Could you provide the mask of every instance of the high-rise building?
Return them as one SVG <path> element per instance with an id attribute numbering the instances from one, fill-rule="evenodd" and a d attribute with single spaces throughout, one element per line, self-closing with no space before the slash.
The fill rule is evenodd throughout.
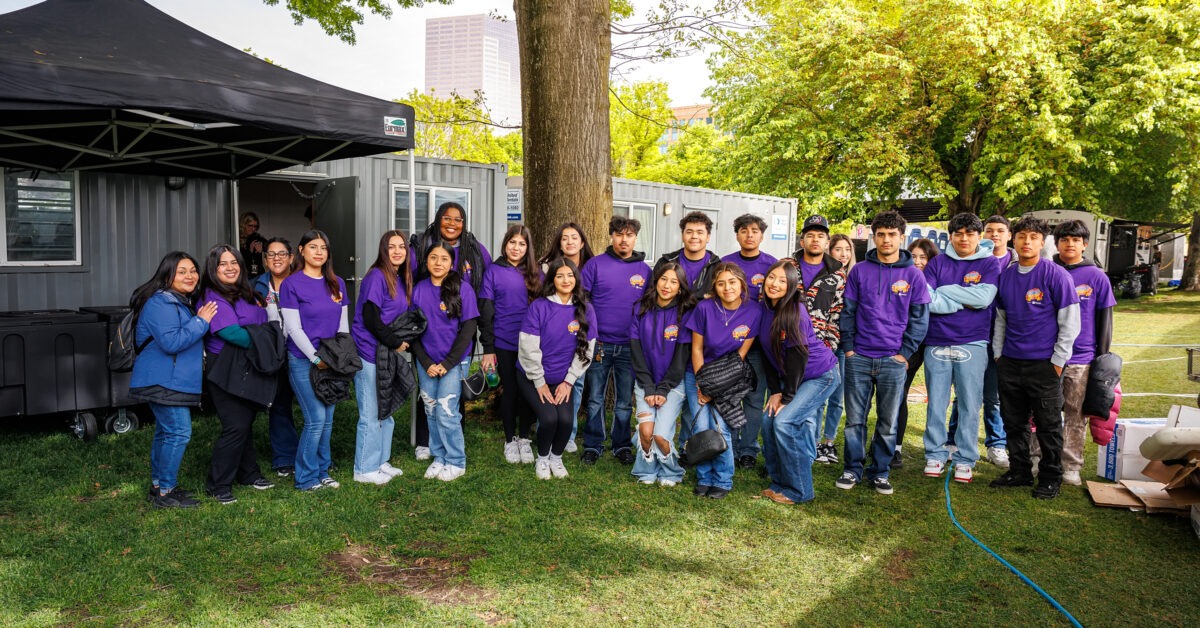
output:
<path id="1" fill-rule="evenodd" d="M 498 123 L 517 125 L 521 122 L 520 77 L 518 45 L 515 22 L 497 19 L 485 14 L 430 19 L 426 20 L 425 71 L 426 93 L 446 99 L 453 92 L 464 98 L 473 98 L 477 90 L 483 93 L 493 121 Z"/>

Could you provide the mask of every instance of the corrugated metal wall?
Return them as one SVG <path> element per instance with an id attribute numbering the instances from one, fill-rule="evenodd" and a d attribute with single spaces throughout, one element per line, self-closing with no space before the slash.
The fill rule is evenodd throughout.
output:
<path id="1" fill-rule="evenodd" d="M 135 287 L 150 278 L 163 255 L 171 250 L 182 249 L 201 259 L 211 245 L 229 240 L 233 235 L 230 220 L 229 181 L 189 178 L 184 188 L 178 191 L 167 190 L 162 177 L 125 175 L 105 173 L 80 173 L 78 186 L 82 241 L 82 267 L 44 271 L 37 269 L 0 269 L 0 311 L 47 309 L 76 309 L 82 306 L 124 305 Z"/>

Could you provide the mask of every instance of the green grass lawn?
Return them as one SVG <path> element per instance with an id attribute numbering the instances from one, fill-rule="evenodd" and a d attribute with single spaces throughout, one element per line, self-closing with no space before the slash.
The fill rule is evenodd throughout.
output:
<path id="1" fill-rule="evenodd" d="M 0 447 L 0 625 L 107 624 L 441 624 L 834 625 L 1063 625 L 1065 620 L 1029 587 L 954 529 L 946 513 L 943 483 L 922 477 L 920 455 L 924 408 L 915 404 L 904 445 L 910 463 L 892 475 L 897 494 L 885 498 L 862 486 L 848 492 L 832 487 L 841 467 L 816 467 L 816 502 L 786 508 L 756 496 L 767 484 L 755 471 L 738 470 L 733 493 L 722 502 L 693 498 L 688 484 L 669 489 L 641 486 L 610 456 L 588 469 L 569 455 L 567 481 L 537 481 L 531 467 L 503 463 L 500 424 L 473 411 L 467 429 L 468 474 L 452 484 L 420 479 L 425 467 L 399 442 L 392 460 L 406 473 L 382 488 L 350 482 L 356 417 L 353 404 L 342 404 L 336 416 L 332 448 L 342 489 L 303 495 L 284 485 L 263 493 L 240 488 L 235 505 L 221 506 L 210 500 L 191 511 L 155 511 L 145 502 L 151 429 L 85 444 L 62 432 L 4 427 Z M 1025 489 L 996 490 L 986 487 L 1000 470 L 981 462 L 974 484 L 949 488 L 960 523 L 1053 595 L 1085 625 L 1196 625 L 1200 615 L 1200 544 L 1185 519 L 1093 507 L 1081 488 L 1069 487 L 1054 502 L 1035 501 Z M 1115 343 L 1200 344 L 1200 296 L 1168 292 L 1117 306 Z M 1188 398 L 1127 397 L 1124 417 L 1164 416 L 1171 403 L 1195 405 L 1200 385 L 1186 380 L 1184 359 L 1129 364 L 1123 386 L 1129 392 L 1191 393 Z M 181 473 L 182 486 L 201 489 L 217 427 L 215 418 L 200 415 Z M 1128 362 L 1183 357 L 1183 349 L 1117 347 Z M 260 452 L 268 452 L 264 420 L 256 433 Z M 1095 445 L 1089 446 L 1085 478 L 1094 470 Z"/>

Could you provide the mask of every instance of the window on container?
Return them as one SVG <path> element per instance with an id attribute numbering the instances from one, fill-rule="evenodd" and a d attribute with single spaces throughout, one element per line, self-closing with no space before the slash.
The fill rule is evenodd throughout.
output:
<path id="1" fill-rule="evenodd" d="M 626 202 L 616 201 L 613 205 L 613 214 L 632 218 L 639 221 L 641 228 L 635 249 L 644 252 L 647 260 L 656 260 L 658 253 L 655 246 L 655 238 L 657 206 L 649 203 Z"/>
<path id="2" fill-rule="evenodd" d="M 415 196 L 415 214 L 417 230 L 422 231 L 427 227 L 441 204 L 447 202 L 455 202 L 466 208 L 468 221 L 466 228 L 470 231 L 472 221 L 470 189 L 426 187 L 416 187 Z M 394 184 L 392 188 L 394 224 L 396 228 L 411 234 L 413 230 L 409 222 L 409 187 L 404 184 Z"/>
<path id="3" fill-rule="evenodd" d="M 3 170 L 0 179 L 0 191 L 3 197 L 3 218 L 0 222 L 0 264 L 8 266 L 71 266 L 80 264 L 80 220 L 76 177 L 74 173 L 37 173 L 36 177 L 28 170 Z"/>

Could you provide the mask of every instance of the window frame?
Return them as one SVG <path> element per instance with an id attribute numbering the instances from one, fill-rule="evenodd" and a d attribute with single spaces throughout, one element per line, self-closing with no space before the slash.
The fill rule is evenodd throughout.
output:
<path id="1" fill-rule="evenodd" d="M 628 218 L 633 217 L 634 209 L 648 210 L 649 220 L 642 221 L 641 230 L 638 239 L 639 248 L 644 251 L 647 260 L 657 260 L 656 240 L 657 220 L 661 205 L 648 201 L 613 200 L 612 205 L 615 216 L 618 210 L 623 210 L 623 216 Z M 645 246 L 648 241 L 649 246 Z"/>
<path id="2" fill-rule="evenodd" d="M 474 215 L 471 188 L 462 187 L 431 185 L 416 185 L 413 190 L 417 193 L 424 192 L 428 194 L 427 218 L 431 220 L 436 213 L 437 201 L 437 192 L 444 191 L 460 192 L 466 194 L 466 206 L 467 220 L 464 229 L 473 234 L 472 225 Z M 390 229 L 400 229 L 397 225 L 398 210 L 397 193 L 402 193 L 407 196 L 410 185 L 406 182 L 400 182 L 392 181 L 389 186 L 390 192 L 389 197 Z M 425 230 L 432 223 L 430 222 L 422 226 L 420 232 Z M 409 236 L 419 232 L 410 228 Z"/>
<path id="3" fill-rule="evenodd" d="M 22 170 L 0 167 L 0 271 L 34 270 L 39 271 L 79 271 L 85 269 L 82 238 L 84 218 L 80 196 L 80 177 L 78 171 L 70 171 L 71 210 L 73 214 L 74 244 L 73 260 L 52 260 L 22 261 L 9 259 L 8 230 L 8 206 L 6 200 L 7 189 L 6 180 L 9 173 Z"/>

